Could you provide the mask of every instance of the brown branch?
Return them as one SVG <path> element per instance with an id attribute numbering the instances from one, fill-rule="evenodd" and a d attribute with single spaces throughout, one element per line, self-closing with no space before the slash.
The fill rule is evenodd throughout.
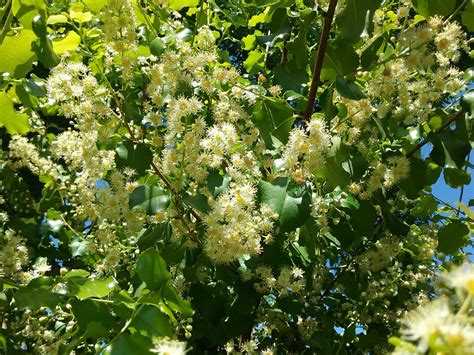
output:
<path id="1" fill-rule="evenodd" d="M 325 14 L 325 18 L 323 30 L 321 34 L 319 46 L 318 48 L 316 62 L 314 67 L 313 76 L 308 97 L 308 102 L 303 116 L 305 121 L 309 121 L 313 112 L 313 108 L 316 96 L 317 91 L 320 85 L 321 85 L 320 76 L 324 59 L 327 46 L 332 23 L 337 3 L 337 0 L 331 0 L 327 11 Z"/>
<path id="2" fill-rule="evenodd" d="M 449 125 L 460 117 L 461 117 L 463 113 L 462 111 L 458 111 L 452 115 L 437 129 L 433 132 L 433 134 L 437 134 L 445 130 Z M 419 150 L 425 145 L 431 141 L 429 139 L 425 139 L 425 140 L 419 143 L 409 151 L 406 155 L 407 158 L 411 157 Z"/>

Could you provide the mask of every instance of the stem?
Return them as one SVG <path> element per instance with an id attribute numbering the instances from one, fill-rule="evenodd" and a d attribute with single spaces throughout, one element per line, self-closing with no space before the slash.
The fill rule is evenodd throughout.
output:
<path id="1" fill-rule="evenodd" d="M 321 85 L 320 76 L 324 59 L 327 46 L 332 23 L 337 3 L 337 0 L 330 0 L 330 2 L 325 18 L 323 30 L 321 34 L 319 48 L 318 46 L 317 57 L 316 62 L 314 67 L 313 76 L 311 84 L 308 98 L 308 102 L 303 116 L 305 121 L 309 121 L 313 112 L 313 108 L 316 96 L 317 91 L 320 85 Z"/>
<path id="2" fill-rule="evenodd" d="M 463 112 L 459 111 L 449 117 L 448 120 L 443 123 L 438 129 L 433 132 L 433 134 L 437 134 L 441 132 L 445 129 L 453 122 L 457 119 L 462 116 Z M 419 150 L 430 141 L 429 139 L 425 139 L 425 140 L 419 143 L 406 154 L 406 157 L 411 157 Z"/>
<path id="3" fill-rule="evenodd" d="M 468 0 L 464 0 L 460 5 L 460 6 L 455 9 L 454 12 L 443 22 L 445 23 L 449 22 L 453 17 L 457 15 L 462 8 L 467 4 Z"/>
<path id="4" fill-rule="evenodd" d="M 5 10 L 10 4 L 10 8 L 6 19 L 4 25 L 0 34 L 0 45 L 2 44 L 7 33 L 10 29 L 13 18 L 12 0 L 9 0 L 5 6 Z"/>

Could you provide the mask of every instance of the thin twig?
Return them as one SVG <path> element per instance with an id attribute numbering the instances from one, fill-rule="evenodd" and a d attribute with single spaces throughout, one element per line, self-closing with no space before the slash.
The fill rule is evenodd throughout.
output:
<path id="1" fill-rule="evenodd" d="M 317 53 L 317 57 L 316 62 L 314 68 L 312 80 L 308 97 L 308 102 L 303 116 L 305 121 L 309 121 L 313 112 L 313 108 L 316 96 L 317 91 L 320 85 L 321 85 L 320 76 L 324 59 L 327 46 L 332 23 L 337 3 L 337 0 L 331 0 L 327 11 L 325 15 L 325 18 L 323 30 L 321 34 L 320 41 Z"/>
<path id="2" fill-rule="evenodd" d="M 441 132 L 448 127 L 453 122 L 457 119 L 462 116 L 463 112 L 462 111 L 458 111 L 452 115 L 437 129 L 433 132 L 433 134 L 437 134 Z M 425 145 L 431 141 L 429 139 L 425 139 L 425 140 L 419 143 L 406 154 L 406 157 L 411 157 L 419 150 Z"/>

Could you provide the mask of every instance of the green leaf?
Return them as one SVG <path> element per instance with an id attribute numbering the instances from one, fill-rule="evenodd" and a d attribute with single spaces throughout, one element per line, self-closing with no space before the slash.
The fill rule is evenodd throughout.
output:
<path id="1" fill-rule="evenodd" d="M 110 294 L 117 284 L 117 283 L 113 277 L 108 278 L 103 280 L 95 279 L 87 279 L 83 284 L 79 285 L 78 291 L 76 297 L 80 300 L 82 300 L 94 297 L 97 298 L 103 298 Z"/>
<path id="2" fill-rule="evenodd" d="M 14 296 L 15 301 L 15 305 L 20 308 L 24 308 L 27 307 L 35 309 L 42 307 L 47 307 L 53 310 L 59 301 L 59 296 L 52 292 L 43 288 L 27 286 L 28 287 L 19 288 L 16 292 Z"/>
<path id="3" fill-rule="evenodd" d="M 67 51 L 71 52 L 77 49 L 81 41 L 80 37 L 77 33 L 73 31 L 69 31 L 63 39 L 57 40 L 52 41 L 52 43 L 53 49 L 56 54 L 61 55 L 65 53 Z"/>
<path id="4" fill-rule="evenodd" d="M 199 0 L 169 0 L 168 3 L 168 7 L 173 10 L 177 10 L 178 11 L 186 7 L 194 7 L 198 5 L 199 4 Z"/>
<path id="5" fill-rule="evenodd" d="M 348 42 L 340 39 L 329 41 L 327 49 L 325 54 L 325 58 L 323 64 L 323 69 L 333 69 L 337 75 L 347 75 L 352 73 L 356 71 L 359 65 L 359 57 L 356 52 L 352 45 Z"/>
<path id="6" fill-rule="evenodd" d="M 280 177 L 276 179 L 271 183 L 261 180 L 258 186 L 260 201 L 262 203 L 268 204 L 274 212 L 278 213 L 281 228 L 286 231 L 291 231 L 305 224 L 310 215 L 310 198 L 308 194 L 304 189 L 295 193 L 295 188 L 289 179 Z"/>
<path id="7" fill-rule="evenodd" d="M 411 215 L 421 218 L 426 217 L 432 214 L 437 210 L 438 206 L 438 202 L 433 196 L 429 195 L 425 195 L 419 200 L 415 206 L 410 211 Z"/>
<path id="8" fill-rule="evenodd" d="M 77 237 L 73 239 L 72 239 L 69 245 L 70 250 L 73 257 L 86 255 L 88 252 L 88 241 L 78 237 Z"/>
<path id="9" fill-rule="evenodd" d="M 131 167 L 136 171 L 138 175 L 143 176 L 148 168 L 149 169 L 153 159 L 153 155 L 149 147 L 145 144 L 141 143 L 135 144 L 130 141 L 126 141 L 118 145 L 116 149 L 117 154 L 116 155 L 115 160 L 117 168 Z"/>
<path id="10" fill-rule="evenodd" d="M 14 36 L 6 36 L 3 42 L 0 46 L 0 73 L 7 72 L 11 74 L 15 78 L 22 78 L 31 70 L 32 64 L 36 59 L 36 55 L 32 50 L 32 44 L 37 38 L 33 31 L 25 29 L 22 29 L 18 35 Z"/>
<path id="11" fill-rule="evenodd" d="M 160 240 L 165 240 L 167 235 L 170 231 L 170 227 L 168 223 L 158 223 L 160 224 L 153 225 L 147 228 L 139 237 L 137 244 L 141 251 L 145 250 L 153 246 Z"/>
<path id="12" fill-rule="evenodd" d="M 444 179 L 447 184 L 451 187 L 454 188 L 458 188 L 463 186 L 464 185 L 469 185 L 471 181 L 471 176 L 469 171 L 466 171 L 462 169 L 445 168 L 444 171 Z"/>
<path id="13" fill-rule="evenodd" d="M 370 44 L 363 52 L 361 56 L 361 64 L 363 68 L 368 68 L 373 63 L 377 60 L 379 51 L 382 49 L 385 43 L 385 39 L 382 37 L 378 37 L 375 41 Z"/>
<path id="14" fill-rule="evenodd" d="M 23 135 L 30 131 L 28 120 L 28 115 L 17 112 L 14 108 L 14 103 L 12 99 L 4 92 L 0 92 L 0 126 L 4 126 L 9 134 L 19 134 Z M 4 55 L 2 54 L 0 58 Z"/>
<path id="15" fill-rule="evenodd" d="M 165 49 L 165 45 L 162 39 L 158 37 L 156 37 L 150 42 L 150 46 L 149 44 L 151 54 L 156 55 L 154 56 L 159 56 L 163 53 Z"/>
<path id="16" fill-rule="evenodd" d="M 79 326 L 86 333 L 84 337 L 91 338 L 105 337 L 116 324 L 114 317 L 113 317 L 105 304 L 91 300 L 72 300 L 71 303 L 73 312 Z"/>
<path id="17" fill-rule="evenodd" d="M 88 9 L 95 13 L 99 13 L 105 6 L 107 1 L 105 0 L 82 0 L 82 2 L 86 5 Z"/>
<path id="18" fill-rule="evenodd" d="M 69 15 L 71 19 L 80 24 L 91 21 L 92 19 L 92 15 L 90 12 L 86 12 L 78 11 L 71 10 Z"/>
<path id="19" fill-rule="evenodd" d="M 50 16 L 49 16 L 46 23 L 48 24 L 46 25 L 51 25 L 61 23 L 67 23 L 68 21 L 67 17 L 64 15 L 52 15 Z"/>
<path id="20" fill-rule="evenodd" d="M 441 252 L 447 254 L 452 254 L 458 251 L 458 249 L 462 247 L 466 244 L 466 240 L 468 236 L 469 230 L 465 224 L 458 220 L 451 222 L 439 230 L 438 235 L 438 245 L 437 249 Z"/>
<path id="21" fill-rule="evenodd" d="M 130 327 L 136 329 L 140 334 L 145 336 L 149 338 L 154 337 L 172 337 L 174 333 L 169 321 L 168 317 L 163 313 L 156 307 L 151 305 L 143 305 L 133 318 Z"/>
<path id="22" fill-rule="evenodd" d="M 128 332 L 124 332 L 117 336 L 110 345 L 110 348 L 106 348 L 105 354 L 110 355 L 120 355 L 143 354 L 149 354 L 151 349 L 153 345 L 150 337 L 145 337 L 138 333 L 130 334 Z"/>
<path id="23" fill-rule="evenodd" d="M 288 50 L 292 53 L 298 53 L 295 56 L 295 62 L 298 68 L 302 68 L 306 66 L 308 62 L 309 56 L 309 51 L 307 41 L 308 32 L 317 14 L 315 11 L 311 11 L 305 18 L 303 23 L 300 27 L 300 29 L 298 33 L 292 41 L 288 43 Z"/>
<path id="24" fill-rule="evenodd" d="M 471 149 L 471 147 L 468 141 L 457 136 L 454 131 L 448 130 L 449 131 L 444 131 L 435 135 L 431 134 L 431 140 L 433 144 L 433 149 L 430 154 L 430 156 L 435 163 L 446 168 L 461 169 L 464 165 L 465 160 Z"/>
<path id="25" fill-rule="evenodd" d="M 46 4 L 44 0 L 13 0 L 12 6 L 12 10 L 14 15 L 19 20 L 22 25 L 24 29 L 32 29 L 33 18 L 38 15 L 40 11 L 46 11 Z"/>
<path id="26" fill-rule="evenodd" d="M 177 293 L 175 289 L 171 285 L 165 284 L 162 289 L 162 295 L 166 302 L 169 307 L 174 311 L 182 313 L 183 316 L 192 316 L 194 313 L 193 309 L 192 309 L 190 301 L 182 299 Z"/>
<path id="27" fill-rule="evenodd" d="M 372 19 L 374 12 L 381 4 L 383 0 L 347 0 L 345 6 L 336 18 L 336 23 L 341 34 L 341 37 L 351 42 L 358 42 L 362 34 L 365 32 L 370 35 L 373 26 Z"/>
<path id="28" fill-rule="evenodd" d="M 275 84 L 281 85 L 284 91 L 293 90 L 298 93 L 302 90 L 302 85 L 306 84 L 309 78 L 307 71 L 303 68 L 298 68 L 295 60 L 290 60 L 287 64 L 283 66 L 277 65 L 273 68 L 274 80 Z"/>
<path id="29" fill-rule="evenodd" d="M 166 263 L 157 250 L 153 248 L 150 248 L 140 255 L 137 261 L 136 268 L 135 270 L 141 279 L 146 284 L 148 289 L 153 290 L 159 290 L 162 285 L 167 282 L 170 278 L 170 273 L 168 272 Z"/>
<path id="30" fill-rule="evenodd" d="M 170 202 L 170 198 L 169 193 L 165 190 L 161 188 L 156 186 L 147 185 L 145 186 L 140 186 L 135 189 L 130 196 L 129 200 L 129 204 L 130 208 L 142 208 L 147 214 L 152 215 L 156 214 L 157 212 L 165 210 L 168 206 Z"/>
<path id="31" fill-rule="evenodd" d="M 253 112 L 253 120 L 258 128 L 259 128 L 260 134 L 268 147 L 276 146 L 287 143 L 290 131 L 294 121 L 293 110 L 288 106 L 284 100 L 277 100 L 273 101 L 265 100 L 261 100 L 255 106 Z"/>
<path id="32" fill-rule="evenodd" d="M 256 43 L 256 38 L 255 34 L 250 34 L 248 35 L 243 37 L 241 41 L 242 43 L 242 49 L 246 50 L 248 51 L 253 49 Z"/>
<path id="33" fill-rule="evenodd" d="M 447 16 L 451 14 L 456 8 L 456 0 L 414 0 L 413 4 L 417 12 L 421 15 L 425 17 L 434 16 L 434 15 Z"/>
<path id="34" fill-rule="evenodd" d="M 474 2 L 472 1 L 468 1 L 468 2 L 462 13 L 461 21 L 463 25 L 467 27 L 467 28 L 470 32 L 474 32 Z"/>
<path id="35" fill-rule="evenodd" d="M 336 77 L 336 81 L 335 86 L 337 90 L 343 97 L 354 100 L 360 100 L 366 98 L 366 96 L 354 82 L 350 81 L 346 81 L 343 76 L 339 75 Z"/>
<path id="36" fill-rule="evenodd" d="M 247 58 L 243 63 L 244 67 L 249 74 L 252 75 L 259 71 L 263 69 L 263 65 L 264 53 L 260 52 L 257 48 L 257 50 L 250 51 Z"/>

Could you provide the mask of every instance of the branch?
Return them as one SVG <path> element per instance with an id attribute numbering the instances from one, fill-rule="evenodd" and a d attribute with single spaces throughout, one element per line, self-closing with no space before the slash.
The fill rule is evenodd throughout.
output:
<path id="1" fill-rule="evenodd" d="M 463 112 L 459 111 L 449 117 L 440 127 L 433 132 L 433 134 L 437 134 L 443 131 L 453 122 L 457 119 L 462 116 Z M 419 150 L 425 145 L 431 141 L 429 139 L 425 139 L 425 140 L 419 143 L 406 154 L 406 157 L 411 157 Z"/>
<path id="2" fill-rule="evenodd" d="M 323 30 L 321 34 L 319 48 L 318 46 L 317 57 L 316 62 L 314 67 L 313 76 L 311 84 L 308 98 L 308 102 L 303 116 L 305 121 L 309 121 L 311 116 L 313 112 L 313 108 L 317 91 L 320 85 L 321 85 L 320 76 L 324 59 L 327 46 L 332 23 L 337 3 L 337 0 L 331 0 L 327 11 L 325 14 L 325 18 Z"/>

